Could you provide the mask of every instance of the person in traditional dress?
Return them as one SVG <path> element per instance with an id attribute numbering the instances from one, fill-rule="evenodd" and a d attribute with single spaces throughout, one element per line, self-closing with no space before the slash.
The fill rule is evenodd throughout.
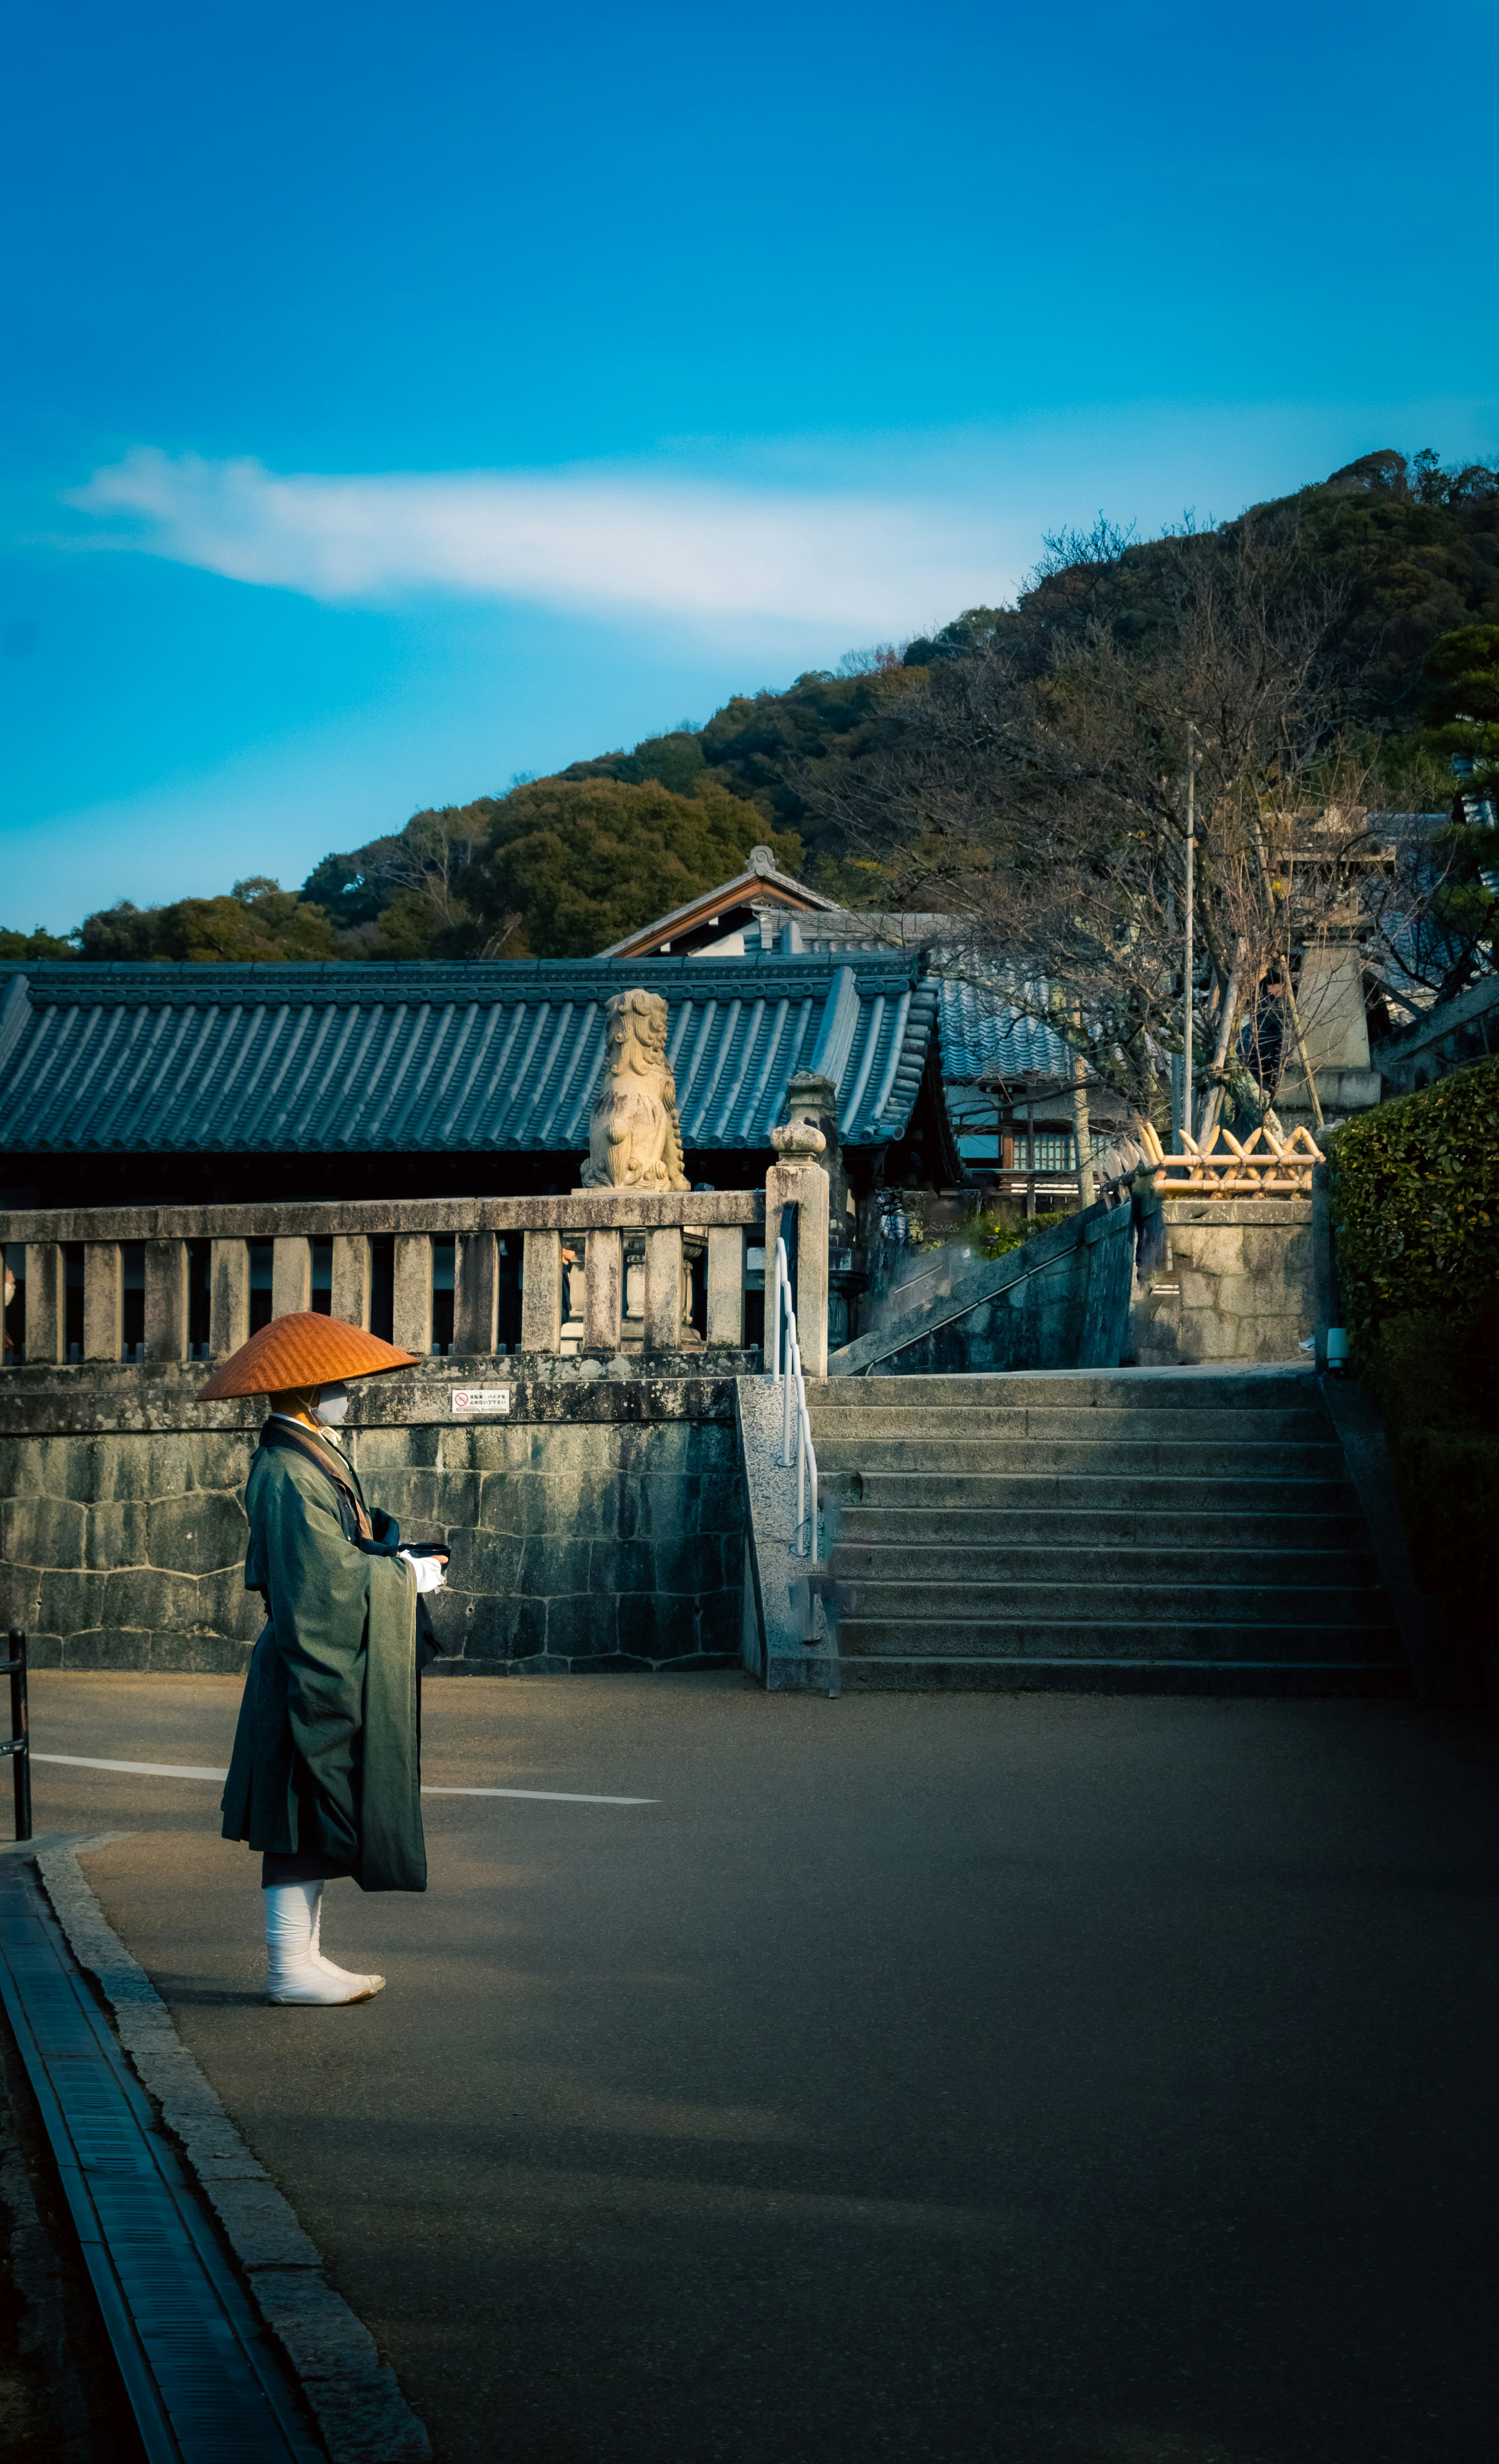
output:
<path id="1" fill-rule="evenodd" d="M 430 1626 L 422 1596 L 443 1583 L 447 1551 L 403 1548 L 395 1520 L 366 1504 L 358 1474 L 337 1435 L 348 1408 L 348 1381 L 413 1365 L 416 1357 L 358 1328 L 308 1311 L 276 1317 L 219 1367 L 199 1394 L 202 1400 L 265 1393 L 271 1406 L 248 1477 L 246 1589 L 261 1593 L 268 1617 L 251 1660 L 223 1802 L 223 1835 L 261 1852 L 270 2002 L 327 2006 L 366 2001 L 385 1987 L 384 1976 L 344 1970 L 321 1952 L 321 1897 L 327 1881 L 350 1876 L 364 1891 L 426 1890 L 419 1767 L 419 1672 Z"/>

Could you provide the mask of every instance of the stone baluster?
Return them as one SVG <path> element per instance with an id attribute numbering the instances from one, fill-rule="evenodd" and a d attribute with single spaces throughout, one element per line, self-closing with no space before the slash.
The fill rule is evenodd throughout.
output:
<path id="1" fill-rule="evenodd" d="M 586 1241 L 584 1271 L 584 1350 L 591 1353 L 619 1351 L 623 1297 L 623 1241 L 618 1228 L 589 1229 Z"/>
<path id="2" fill-rule="evenodd" d="M 293 1312 L 305 1312 L 311 1309 L 311 1240 L 303 1236 L 276 1236 L 273 1248 L 272 1314 L 276 1318 Z"/>
<path id="3" fill-rule="evenodd" d="M 49 1242 L 26 1245 L 25 1358 L 28 1364 L 59 1362 L 63 1357 L 65 1320 L 65 1264 L 62 1243 Z"/>
<path id="4" fill-rule="evenodd" d="M 452 1348 L 455 1353 L 486 1355 L 495 1353 L 497 1338 L 498 1265 L 496 1236 L 489 1230 L 454 1236 L 454 1305 Z"/>
<path id="5" fill-rule="evenodd" d="M 682 1232 L 679 1226 L 650 1230 L 647 1236 L 647 1267 L 643 1344 L 647 1351 L 675 1352 L 682 1348 Z"/>
<path id="6" fill-rule="evenodd" d="M 369 1325 L 372 1283 L 370 1243 L 366 1235 L 334 1236 L 332 1251 L 330 1314 L 334 1319 L 367 1330 Z"/>
<path id="7" fill-rule="evenodd" d="M 707 1322 L 706 1340 L 708 1345 L 739 1348 L 743 1339 L 743 1232 L 739 1226 L 710 1228 L 707 1237 Z"/>
<path id="8" fill-rule="evenodd" d="M 250 1268 L 249 1244 L 243 1238 L 213 1239 L 210 1253 L 209 1300 L 209 1355 L 216 1360 L 227 1357 L 248 1340 L 250 1309 Z"/>
<path id="9" fill-rule="evenodd" d="M 88 1243 L 84 1249 L 84 1359 L 91 1361 L 120 1361 L 122 1343 L 122 1261 L 119 1243 Z"/>
<path id="10" fill-rule="evenodd" d="M 524 1235 L 522 1265 L 521 1328 L 520 1346 L 522 1352 L 556 1353 L 560 1347 L 562 1287 L 561 1239 L 556 1230 L 527 1230 Z"/>
<path id="11" fill-rule="evenodd" d="M 392 1342 L 425 1360 L 430 1353 L 432 1334 L 432 1261 L 431 1237 L 427 1234 L 396 1234 L 393 1243 L 393 1287 Z"/>
<path id="12" fill-rule="evenodd" d="M 183 1361 L 187 1353 L 188 1291 L 188 1248 L 185 1239 L 150 1239 L 143 1243 L 143 1357 L 149 1361 Z"/>

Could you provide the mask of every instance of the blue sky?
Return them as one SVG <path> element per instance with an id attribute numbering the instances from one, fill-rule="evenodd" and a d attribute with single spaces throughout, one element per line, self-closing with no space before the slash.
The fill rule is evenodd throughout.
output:
<path id="1" fill-rule="evenodd" d="M 1011 594 L 1047 529 L 1108 514 L 1150 529 L 1192 508 L 1222 517 L 1386 444 L 1461 457 L 1499 453 L 1490 234 L 1471 186 L 1469 95 L 1486 90 L 1497 50 L 1492 0 L 1438 0 L 1418 15 L 1388 6 L 976 5 L 518 9 L 434 5 L 16 6 L 4 11 L 5 359 L 0 657 L 5 736 L 0 922 L 65 929 L 98 905 L 215 891 L 253 871 L 297 884 L 327 849 L 712 710 L 722 699 Z"/>

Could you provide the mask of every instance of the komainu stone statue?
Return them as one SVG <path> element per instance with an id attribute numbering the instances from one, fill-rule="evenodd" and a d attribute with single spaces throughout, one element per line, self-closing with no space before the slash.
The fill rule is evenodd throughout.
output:
<path id="1" fill-rule="evenodd" d="M 668 1006 L 664 999 L 640 988 L 611 997 L 606 1008 L 606 1070 L 590 1109 L 590 1154 L 583 1174 L 583 1186 L 681 1191 L 691 1186 L 685 1177 L 673 1075 L 666 1055 Z"/>

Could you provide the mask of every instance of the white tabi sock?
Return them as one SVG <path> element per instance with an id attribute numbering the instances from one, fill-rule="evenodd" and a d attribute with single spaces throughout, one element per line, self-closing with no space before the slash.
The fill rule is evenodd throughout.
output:
<path id="1" fill-rule="evenodd" d="M 320 1881 L 309 1886 L 317 1895 L 313 1903 L 311 1941 L 311 1952 L 314 1963 L 327 1975 L 348 1985 L 363 1985 L 377 1991 L 385 1987 L 386 1979 L 380 1975 L 363 1975 L 345 1970 L 327 1958 L 320 1948 L 320 1929 L 324 1885 Z"/>
<path id="2" fill-rule="evenodd" d="M 272 2003 L 330 2006 L 369 1999 L 384 1984 L 383 1978 L 348 1975 L 320 1962 L 315 1951 L 315 1929 L 322 1890 L 321 1881 L 274 1885 L 264 1890 L 268 1965 L 268 1998 Z"/>

